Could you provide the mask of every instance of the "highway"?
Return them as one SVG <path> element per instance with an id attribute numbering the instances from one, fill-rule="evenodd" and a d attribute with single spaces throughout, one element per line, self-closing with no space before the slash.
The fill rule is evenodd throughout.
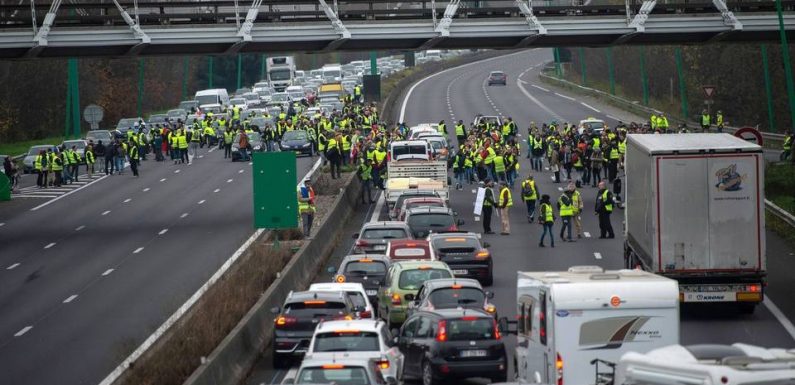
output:
<path id="1" fill-rule="evenodd" d="M 553 120 L 575 122 L 590 116 L 605 119 L 611 126 L 619 121 L 641 121 L 641 118 L 591 100 L 561 91 L 539 82 L 537 75 L 545 63 L 552 59 L 552 50 L 536 49 L 474 63 L 439 73 L 417 83 L 408 96 L 401 116 L 393 117 L 410 125 L 434 122 L 444 119 L 450 128 L 460 118 L 468 125 L 476 114 L 510 116 L 516 120 L 525 140 L 530 120 L 539 124 Z M 613 215 L 612 222 L 617 234 L 616 239 L 597 239 L 599 232 L 597 219 L 593 212 L 596 189 L 589 187 L 581 189 L 585 206 L 582 216 L 586 236 L 575 243 L 556 242 L 556 248 L 538 248 L 541 226 L 526 222 L 526 207 L 520 202 L 518 187 L 513 190 L 514 205 L 511 210 L 511 236 L 484 235 L 483 240 L 490 243 L 495 263 L 495 284 L 487 289 L 496 293 L 495 300 L 499 313 L 511 318 L 515 315 L 515 283 L 516 271 L 564 270 L 573 265 L 598 265 L 608 269 L 623 268 L 622 210 Z M 781 238 L 767 231 L 769 285 L 767 294 L 770 300 L 765 306 L 760 306 L 753 315 L 740 315 L 713 307 L 684 310 L 681 320 L 681 340 L 682 344 L 743 342 L 769 347 L 795 347 L 795 330 L 789 320 L 795 319 L 795 305 L 790 298 L 795 286 L 788 273 L 795 270 L 795 258 L 792 251 Z M 463 191 L 451 190 L 451 206 L 466 223 L 461 229 L 482 232 L 482 224 L 474 220 L 472 212 L 475 196 L 474 187 L 466 186 Z M 293 375 L 296 367 L 288 371 L 271 369 L 269 348 L 245 383 L 252 385 L 280 383 Z M 357 232 L 364 221 L 386 219 L 382 196 L 378 204 L 363 207 L 345 226 L 345 234 Z M 541 193 L 548 194 L 556 200 L 565 185 L 553 183 L 551 171 L 534 174 Z M 485 86 L 484 81 L 491 70 L 503 70 L 508 76 L 508 86 Z M 333 266 L 351 249 L 353 240 L 343 236 L 343 242 L 335 251 L 328 265 Z M 522 158 L 520 176 L 524 177 L 530 169 L 529 160 Z M 494 216 L 491 227 L 499 233 L 499 218 Z M 330 281 L 330 274 L 324 273 L 314 281 Z M 560 221 L 555 223 L 555 238 L 560 232 Z M 508 337 L 509 353 L 513 346 L 514 337 Z"/>
<path id="2" fill-rule="evenodd" d="M 7 385 L 40 384 L 97 384 L 106 376 L 194 293 L 253 232 L 250 164 L 223 159 L 223 152 L 204 148 L 192 165 L 174 165 L 168 158 L 165 162 L 143 161 L 138 179 L 127 169 L 123 175 L 108 176 L 71 193 L 54 198 L 21 198 L 3 203 L 0 213 L 0 362 L 0 383 Z M 297 177 L 302 178 L 317 160 L 304 157 L 298 160 Z M 32 175 L 22 178 L 28 184 Z"/>

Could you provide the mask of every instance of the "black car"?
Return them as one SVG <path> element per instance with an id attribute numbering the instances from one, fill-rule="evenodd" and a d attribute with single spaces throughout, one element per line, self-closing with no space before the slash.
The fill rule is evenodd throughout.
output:
<path id="1" fill-rule="evenodd" d="M 281 151 L 294 151 L 299 154 L 305 154 L 311 156 L 313 155 L 313 151 L 309 135 L 305 130 L 292 130 L 284 133 L 281 139 Z"/>
<path id="2" fill-rule="evenodd" d="M 430 235 L 429 241 L 438 259 L 446 263 L 457 277 L 463 277 L 476 279 L 486 286 L 492 285 L 493 281 L 493 261 L 490 252 L 485 248 L 489 246 L 487 243 L 482 245 L 476 233 L 442 233 Z"/>
<path id="3" fill-rule="evenodd" d="M 493 382 L 505 382 L 507 374 L 507 361 L 506 350 L 496 321 L 492 315 L 477 310 L 467 309 L 445 309 L 429 311 L 418 311 L 408 318 L 401 328 L 396 341 L 400 351 L 404 354 L 403 379 L 413 378 L 421 380 L 423 385 L 430 385 L 446 380 L 461 378 L 482 377 L 488 378 Z"/>
<path id="4" fill-rule="evenodd" d="M 264 148 L 261 134 L 257 132 L 249 132 L 247 134 L 249 141 L 249 147 L 247 151 L 247 158 L 250 159 L 253 152 L 259 152 L 264 150 Z M 233 139 L 231 147 L 232 157 L 231 156 L 232 162 L 239 161 L 246 161 L 243 159 L 239 144 L 240 139 L 240 135 L 238 132 Z"/>
<path id="5" fill-rule="evenodd" d="M 317 325 L 322 321 L 333 320 L 353 319 L 355 312 L 355 307 L 346 293 L 342 292 L 290 292 L 282 308 L 276 307 L 270 310 L 276 315 L 273 336 L 273 367 L 278 368 L 289 367 L 291 357 L 301 357 L 307 351 Z"/>
<path id="6" fill-rule="evenodd" d="M 458 225 L 462 225 L 464 221 L 455 219 L 453 210 L 442 207 L 417 207 L 411 209 L 406 213 L 405 220 L 410 228 L 415 239 L 422 239 L 432 233 L 458 231 Z"/>
<path id="7" fill-rule="evenodd" d="M 496 84 L 505 85 L 507 85 L 507 76 L 504 72 L 500 71 L 492 71 L 489 75 L 489 76 L 487 81 L 489 86 Z"/>
<path id="8" fill-rule="evenodd" d="M 483 310 L 497 318 L 496 307 L 488 301 L 494 297 L 492 292 L 484 291 L 481 285 L 477 280 L 465 278 L 440 278 L 425 281 L 409 304 L 408 316 L 419 310 L 448 309 L 463 308 L 470 309 Z"/>
<path id="9" fill-rule="evenodd" d="M 375 309 L 377 309 L 378 289 L 384 283 L 387 271 L 390 265 L 390 259 L 381 253 L 360 255 L 349 255 L 344 257 L 339 267 L 336 272 L 335 281 L 340 282 L 348 282 L 361 283 L 370 302 Z"/>

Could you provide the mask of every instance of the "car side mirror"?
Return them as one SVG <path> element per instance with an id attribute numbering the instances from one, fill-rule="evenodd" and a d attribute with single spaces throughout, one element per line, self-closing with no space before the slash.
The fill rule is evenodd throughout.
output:
<path id="1" fill-rule="evenodd" d="M 358 239 L 360 235 L 360 233 L 355 233 L 352 235 L 352 239 Z"/>
<path id="2" fill-rule="evenodd" d="M 364 306 L 355 306 L 353 310 L 355 312 L 362 312 L 366 310 Z"/>
<path id="3" fill-rule="evenodd" d="M 458 219 L 456 222 L 457 226 L 463 226 L 465 223 L 466 222 L 462 219 Z"/>
<path id="4" fill-rule="evenodd" d="M 493 299 L 495 295 L 494 294 L 494 293 L 489 291 L 485 293 L 487 294 L 486 295 L 488 299 Z"/>
<path id="5" fill-rule="evenodd" d="M 325 270 L 329 273 L 336 273 L 336 268 L 332 266 L 330 266 Z"/>
<path id="6" fill-rule="evenodd" d="M 399 345 L 400 341 L 400 337 L 398 336 L 396 336 L 392 338 L 391 343 L 395 346 Z"/>
<path id="7" fill-rule="evenodd" d="M 489 248 L 491 246 L 490 243 L 486 242 L 484 242 L 483 245 L 484 248 Z"/>
<path id="8" fill-rule="evenodd" d="M 498 327 L 499 331 L 503 334 L 517 334 L 517 321 L 509 321 L 507 317 L 503 317 L 498 320 Z M 513 325 L 513 328 L 510 326 Z"/>
<path id="9" fill-rule="evenodd" d="M 280 308 L 277 306 L 270 309 L 270 310 L 272 314 L 279 314 L 280 312 Z"/>
<path id="10" fill-rule="evenodd" d="M 410 293 L 408 294 L 406 294 L 404 298 L 408 301 L 414 301 L 415 297 L 415 295 Z"/>
<path id="11" fill-rule="evenodd" d="M 393 376 L 389 376 L 385 378 L 385 380 L 387 385 L 398 385 L 398 381 Z"/>

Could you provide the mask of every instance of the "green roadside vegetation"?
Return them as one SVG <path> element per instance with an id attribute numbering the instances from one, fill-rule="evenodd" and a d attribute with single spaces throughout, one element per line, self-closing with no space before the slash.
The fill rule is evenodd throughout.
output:
<path id="1" fill-rule="evenodd" d="M 766 169 L 765 182 L 765 194 L 767 199 L 791 213 L 795 214 L 795 166 L 789 163 L 769 164 Z"/>
<path id="2" fill-rule="evenodd" d="M 0 154 L 12 156 L 17 156 L 26 153 L 31 146 L 45 144 L 59 145 L 63 142 L 64 138 L 63 136 L 53 136 L 40 139 L 29 140 L 9 143 L 0 143 Z"/>

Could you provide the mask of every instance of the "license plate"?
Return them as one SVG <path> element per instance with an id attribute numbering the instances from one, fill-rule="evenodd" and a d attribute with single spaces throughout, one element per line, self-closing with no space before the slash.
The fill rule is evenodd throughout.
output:
<path id="1" fill-rule="evenodd" d="M 375 245 L 374 248 L 374 250 L 384 250 L 386 249 L 386 245 Z"/>
<path id="2" fill-rule="evenodd" d="M 736 301 L 736 292 L 698 292 L 694 293 L 690 292 L 686 292 L 684 295 L 684 302 L 732 302 Z"/>
<path id="3" fill-rule="evenodd" d="M 485 350 L 463 350 L 465 351 L 461 351 L 461 357 L 483 357 L 487 356 L 487 351 Z"/>
<path id="4" fill-rule="evenodd" d="M 377 290 L 366 290 L 366 295 L 369 296 L 375 296 L 377 294 Z"/>
<path id="5" fill-rule="evenodd" d="M 456 275 L 464 275 L 468 274 L 468 270 L 464 269 L 456 269 L 451 271 Z"/>

